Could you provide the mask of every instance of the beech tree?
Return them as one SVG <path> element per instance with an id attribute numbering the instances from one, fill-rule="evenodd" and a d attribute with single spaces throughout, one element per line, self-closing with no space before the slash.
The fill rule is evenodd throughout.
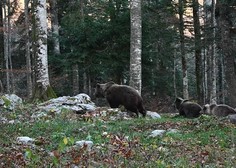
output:
<path id="1" fill-rule="evenodd" d="M 47 45 L 47 17 L 46 0 L 38 0 L 36 4 L 35 2 L 36 7 L 35 22 L 35 38 L 36 36 L 35 46 L 36 68 L 36 86 L 34 92 L 33 99 L 34 99 L 46 100 L 50 98 L 57 97 L 56 96 L 50 85 L 49 79 L 48 66 L 48 55 L 47 50 L 48 52 Z"/>
<path id="2" fill-rule="evenodd" d="M 2 4 L 2 11 L 3 23 L 4 39 L 4 55 L 6 75 L 6 92 L 9 93 L 10 93 L 10 69 L 9 65 L 10 51 L 10 21 L 9 22 L 10 17 L 9 14 L 10 4 L 8 2 L 10 1 L 4 1 L 6 2 Z"/>
<path id="3" fill-rule="evenodd" d="M 205 8 L 205 27 L 204 31 L 205 35 L 205 57 L 204 66 L 205 72 L 204 70 L 205 79 L 204 84 L 205 82 L 204 88 L 205 86 L 205 98 L 208 103 L 216 103 L 217 101 L 217 74 L 217 64 L 216 62 L 217 58 L 216 45 L 216 28 L 215 9 L 215 4 L 216 4 L 215 0 L 205 0 L 204 4 Z"/>
<path id="4" fill-rule="evenodd" d="M 141 0 L 131 0 L 130 3 L 130 17 L 131 25 L 130 50 L 130 86 L 134 87 L 137 90 L 141 93 L 142 83 L 141 75 L 142 73 L 141 59 L 142 51 L 142 27 L 141 8 Z"/>

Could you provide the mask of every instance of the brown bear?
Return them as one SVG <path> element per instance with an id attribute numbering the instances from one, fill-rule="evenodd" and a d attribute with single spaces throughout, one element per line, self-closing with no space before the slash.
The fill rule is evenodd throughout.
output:
<path id="1" fill-rule="evenodd" d="M 223 117 L 227 116 L 231 114 L 236 114 L 236 110 L 229 106 L 224 104 L 217 104 L 219 105 L 215 104 L 206 104 L 205 106 L 204 104 L 203 110 L 200 112 L 203 114 L 214 115 L 218 117 Z"/>
<path id="2" fill-rule="evenodd" d="M 202 109 L 200 105 L 198 104 L 185 99 L 183 99 L 179 97 L 177 97 L 175 101 L 175 106 L 178 111 L 179 111 L 179 115 L 183 116 L 187 118 L 196 118 L 200 116 L 200 112 Z"/>
<path id="3" fill-rule="evenodd" d="M 139 116 L 139 111 L 145 118 L 146 114 L 146 110 L 144 109 L 143 102 L 142 98 L 138 91 L 131 87 L 126 85 L 119 85 L 111 81 L 112 82 L 110 82 L 103 84 L 97 84 L 95 94 L 96 97 L 105 97 L 107 100 L 111 108 L 117 108 L 121 105 L 122 105 L 128 110 L 132 112 L 136 113 L 137 117 Z"/>

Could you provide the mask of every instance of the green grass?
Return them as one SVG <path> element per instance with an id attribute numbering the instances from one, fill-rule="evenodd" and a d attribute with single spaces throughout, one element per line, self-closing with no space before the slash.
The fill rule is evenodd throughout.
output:
<path id="1" fill-rule="evenodd" d="M 121 120 L 113 121 L 96 119 L 85 121 L 81 119 L 77 116 L 72 120 L 64 114 L 54 117 L 48 119 L 38 120 L 31 122 L 28 117 L 30 112 L 17 111 L 14 115 L 16 119 L 19 115 L 23 115 L 21 122 L 13 124 L 0 124 L 1 129 L 0 140 L 0 163 L 6 166 L 10 167 L 14 164 L 20 167 L 64 167 L 74 165 L 89 167 L 163 167 L 234 167 L 236 164 L 236 151 L 235 147 L 236 141 L 236 127 L 225 120 L 220 120 L 216 118 L 203 116 L 197 119 L 187 119 L 179 117 L 174 117 L 170 115 L 162 115 L 161 119 L 157 120 L 146 118 L 135 118 L 131 120 Z M 32 148 L 31 146 L 17 144 L 15 139 L 19 136 L 28 136 L 37 140 L 36 146 Z M 94 145 L 91 151 L 87 151 L 78 147 L 73 147 L 73 142 L 79 140 L 92 140 Z M 178 133 L 165 134 L 161 137 L 149 137 L 150 133 L 156 129 L 177 129 Z M 53 157 L 48 154 L 53 151 L 57 151 L 61 157 Z M 11 117 L 11 115 L 4 112 L 6 118 Z M 105 131 L 109 135 L 102 135 Z M 6 161 L 10 158 L 11 162 Z"/>

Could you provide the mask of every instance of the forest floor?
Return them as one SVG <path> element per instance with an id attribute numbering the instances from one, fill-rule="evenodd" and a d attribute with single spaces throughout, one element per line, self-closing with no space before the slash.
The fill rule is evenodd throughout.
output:
<path id="1" fill-rule="evenodd" d="M 83 167 L 127 167 L 132 168 L 143 167 L 236 167 L 236 125 L 231 124 L 225 119 L 219 119 L 209 116 L 202 116 L 196 119 L 186 119 L 173 114 L 160 114 L 162 119 L 140 118 L 110 120 L 110 116 L 116 112 L 103 116 L 95 117 L 83 116 L 66 111 L 56 115 L 52 114 L 39 119 L 31 119 L 34 112 L 34 105 L 28 105 L 20 109 L 12 112 L 1 109 L 0 118 L 10 121 L 5 123 L 0 121 L 0 127 L 1 131 L 0 138 L 0 167 L 68 167 L 72 168 Z M 86 145 L 79 147 L 75 145 L 75 141 L 86 140 L 92 141 L 93 145 L 91 148 Z M 155 137 L 150 136 L 152 131 L 157 130 L 170 130 L 171 129 L 177 130 L 173 132 L 168 132 Z M 17 139 L 17 137 L 27 136 L 35 140 L 31 143 L 20 143 Z"/>

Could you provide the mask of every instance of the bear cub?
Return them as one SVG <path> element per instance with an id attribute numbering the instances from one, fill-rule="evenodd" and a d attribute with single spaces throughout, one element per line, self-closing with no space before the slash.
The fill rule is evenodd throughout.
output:
<path id="1" fill-rule="evenodd" d="M 177 97 L 175 101 L 175 106 L 178 111 L 179 111 L 179 115 L 183 116 L 187 118 L 196 118 L 200 116 L 200 112 L 202 109 L 200 105 L 198 104 L 185 99 L 183 99 L 179 97 Z"/>
<path id="2" fill-rule="evenodd" d="M 143 100 L 141 96 L 138 91 L 131 87 L 126 85 L 119 85 L 111 81 L 112 82 L 110 82 L 103 84 L 99 84 L 99 82 L 96 86 L 95 96 L 98 97 L 105 97 L 109 104 L 111 108 L 117 108 L 121 105 L 122 105 L 128 110 L 132 112 L 136 113 L 136 114 L 138 118 L 140 112 L 143 116 L 144 118 L 146 115 L 146 111 L 144 108 L 143 104 Z"/>
<path id="3" fill-rule="evenodd" d="M 203 114 L 214 115 L 218 117 L 225 117 L 231 114 L 236 114 L 235 108 L 234 110 L 232 107 L 231 107 L 227 105 L 223 104 L 217 104 L 219 105 L 215 104 L 206 104 L 205 106 L 204 104 L 203 110 L 200 112 Z"/>

